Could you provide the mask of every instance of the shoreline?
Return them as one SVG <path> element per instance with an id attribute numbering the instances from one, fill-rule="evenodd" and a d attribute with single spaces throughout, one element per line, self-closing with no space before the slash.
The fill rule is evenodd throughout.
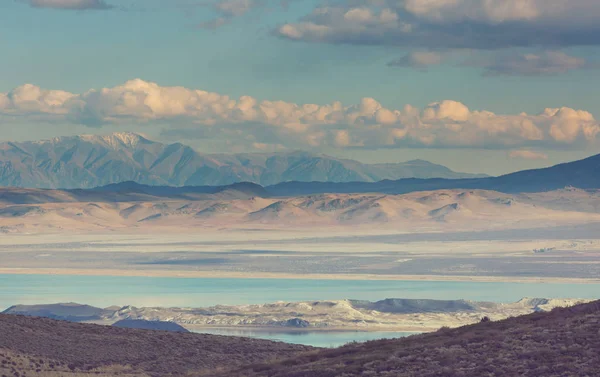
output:
<path id="1" fill-rule="evenodd" d="M 198 333 L 203 333 L 203 330 L 207 331 L 241 332 L 283 334 L 298 334 L 298 335 L 310 333 L 369 333 L 384 332 L 405 333 L 418 334 L 437 331 L 440 328 L 428 326 L 417 327 L 411 326 L 401 327 L 403 326 L 374 326 L 370 327 L 352 326 L 309 327 L 303 328 L 285 327 L 281 326 L 251 325 L 230 326 L 220 325 L 191 324 L 179 322 L 173 322 L 185 328 L 191 332 Z M 93 321 L 82 321 L 82 323 L 110 326 L 114 323 L 110 321 Z M 244 334 L 221 334 L 224 336 L 244 336 Z M 212 332 L 205 333 L 213 334 Z"/>
<path id="2" fill-rule="evenodd" d="M 0 268 L 0 274 L 11 275 L 60 275 L 83 276 L 107 276 L 132 277 L 194 278 L 233 279 L 278 279 L 301 280 L 352 280 L 409 281 L 486 282 L 527 283 L 561 283 L 584 284 L 600 284 L 600 278 L 569 278 L 547 277 L 523 277 L 501 276 L 427 275 L 389 275 L 367 274 L 307 274 L 285 273 L 247 272 L 215 271 L 184 271 L 162 270 L 136 270 L 114 269 L 80 269 L 58 268 Z"/>
<path id="3" fill-rule="evenodd" d="M 202 330 L 215 330 L 249 332 L 260 333 L 291 334 L 321 333 L 373 333 L 382 332 L 405 333 L 418 334 L 437 331 L 439 328 L 427 327 L 420 328 L 414 327 L 375 327 L 371 328 L 359 327 L 319 327 L 297 328 L 292 328 L 273 326 L 274 327 L 264 326 L 232 326 L 228 327 L 224 326 L 194 325 L 190 325 L 183 323 L 177 323 L 192 332 L 202 333 Z M 227 336 L 238 336 L 232 334 Z M 243 337 L 243 334 L 238 335 Z"/>

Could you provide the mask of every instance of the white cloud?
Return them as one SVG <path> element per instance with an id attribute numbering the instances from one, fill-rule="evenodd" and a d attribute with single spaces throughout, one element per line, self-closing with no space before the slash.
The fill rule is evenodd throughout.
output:
<path id="1" fill-rule="evenodd" d="M 44 90 L 34 85 L 27 84 L 18 87 L 7 93 L 0 93 L 0 110 L 6 114 L 26 115 L 31 114 L 66 115 L 70 112 L 64 105 L 77 95 L 65 91 L 55 90 Z"/>
<path id="2" fill-rule="evenodd" d="M 548 159 L 548 155 L 544 153 L 530 150 L 513 150 L 509 152 L 509 157 L 516 159 L 539 160 L 544 160 Z"/>
<path id="3" fill-rule="evenodd" d="M 235 99 L 225 95 L 180 87 L 162 87 L 155 83 L 135 79 L 113 88 L 95 89 L 79 94 L 56 90 L 45 90 L 33 85 L 24 85 L 6 93 L 0 93 L 0 117 L 42 120 L 99 127 L 104 125 L 135 124 L 164 125 L 168 134 L 200 138 L 227 139 L 234 143 L 263 146 L 274 145 L 291 148 L 348 147 L 373 148 L 389 147 L 474 148 L 553 148 L 576 147 L 595 142 L 600 131 L 600 125 L 589 112 L 567 108 L 549 108 L 536 115 L 525 114 L 507 115 L 469 109 L 464 103 L 448 100 L 433 103 L 421 110 L 406 104 L 402 109 L 386 108 L 373 98 L 364 98 L 356 105 L 344 105 L 340 101 L 322 105 L 314 104 L 298 104 L 281 101 L 260 101 L 250 96 L 245 96 Z"/>
<path id="4" fill-rule="evenodd" d="M 423 112 L 422 118 L 426 121 L 431 120 L 438 120 L 467 121 L 471 115 L 471 113 L 467 106 L 459 102 L 448 100 L 446 100 L 441 102 L 430 104 Z"/>
<path id="5" fill-rule="evenodd" d="M 491 49 L 511 47 L 543 46 L 553 48 L 560 46 L 600 45 L 600 2 L 596 0 L 354 0 L 317 8 L 297 22 L 282 25 L 274 32 L 283 38 L 313 42 L 404 46 L 420 48 L 458 48 Z"/>
<path id="6" fill-rule="evenodd" d="M 39 8 L 49 8 L 71 10 L 109 9 L 113 7 L 108 4 L 103 0 L 20 0 L 28 4 L 32 7 Z"/>

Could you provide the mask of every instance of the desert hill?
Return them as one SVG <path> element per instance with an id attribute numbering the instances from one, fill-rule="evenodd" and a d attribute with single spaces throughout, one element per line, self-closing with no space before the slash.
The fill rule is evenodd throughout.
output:
<path id="1" fill-rule="evenodd" d="M 142 185 L 134 182 L 122 182 L 117 184 L 113 184 L 86 190 L 79 189 L 67 190 L 33 189 L 10 187 L 0 187 L 0 204 L 30 204 L 53 203 L 82 202 L 100 202 L 104 203 L 133 202 L 164 200 L 201 200 L 218 199 L 227 200 L 257 197 L 268 197 L 269 193 L 261 186 L 251 183 L 245 182 L 222 186 L 191 186 L 179 187 Z"/>
<path id="2" fill-rule="evenodd" d="M 10 188 L 0 189 L 0 216 L 2 233 L 53 232 L 68 229 L 72 231 L 137 230 L 161 228 L 183 231 L 200 228 L 285 228 L 291 225 L 302 227 L 351 227 L 355 226 L 400 228 L 407 231 L 415 229 L 478 229 L 556 226 L 600 222 L 600 192 L 571 189 L 543 193 L 511 194 L 482 190 L 443 190 L 396 195 L 384 194 L 323 194 L 286 198 L 268 197 L 260 186 L 252 184 L 240 184 L 220 188 L 196 187 L 176 188 L 172 191 L 162 187 L 141 186 L 134 184 L 121 189 L 116 186 L 91 190 L 49 190 Z"/>
<path id="3" fill-rule="evenodd" d="M 56 304 L 36 305 L 15 305 L 6 309 L 3 313 L 21 315 L 26 315 L 36 317 L 44 317 L 52 319 L 79 322 L 95 320 L 103 318 L 112 314 L 116 308 L 109 308 L 105 309 L 76 303 L 60 303 Z"/>
<path id="4" fill-rule="evenodd" d="M 391 298 L 375 302 L 355 300 L 326 300 L 299 302 L 279 302 L 264 304 L 229 306 L 223 305 L 201 308 L 185 308 L 139 307 L 129 306 L 108 308 L 104 309 L 72 304 L 27 305 L 13 306 L 3 313 L 47 317 L 81 322 L 88 321 L 105 324 L 111 324 L 123 321 L 140 321 L 178 324 L 188 328 L 219 327 L 254 327 L 280 329 L 299 327 L 315 330 L 342 329 L 413 331 L 432 331 L 444 326 L 455 327 L 478 322 L 484 316 L 495 320 L 542 311 L 548 311 L 556 307 L 577 305 L 588 300 L 566 299 L 526 298 L 513 303 L 500 303 L 453 300 L 398 299 Z M 96 313 L 95 317 L 81 315 L 82 309 Z"/>

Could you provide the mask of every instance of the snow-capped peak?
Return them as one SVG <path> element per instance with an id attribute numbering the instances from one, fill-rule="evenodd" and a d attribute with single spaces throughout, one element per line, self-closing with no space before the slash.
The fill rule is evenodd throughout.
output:
<path id="1" fill-rule="evenodd" d="M 131 147 L 137 146 L 141 141 L 146 140 L 144 137 L 136 133 L 130 132 L 115 132 L 108 135 L 100 135 L 86 134 L 75 136 L 57 137 L 47 140 L 42 140 L 33 142 L 31 143 L 39 145 L 49 143 L 56 144 L 70 140 L 79 140 L 92 143 L 97 143 L 106 144 L 114 149 L 122 146 Z"/>
<path id="2" fill-rule="evenodd" d="M 139 134 L 128 132 L 116 132 L 106 136 L 102 137 L 104 141 L 114 147 L 119 144 L 123 144 L 130 147 L 135 147 L 143 138 Z"/>
<path id="3" fill-rule="evenodd" d="M 82 135 L 78 136 L 79 139 L 90 142 L 101 143 L 109 145 L 111 148 L 116 149 L 123 146 L 130 147 L 135 147 L 141 142 L 139 141 L 145 140 L 142 136 L 136 133 L 128 132 L 116 132 L 111 134 L 102 136 L 98 135 Z"/>

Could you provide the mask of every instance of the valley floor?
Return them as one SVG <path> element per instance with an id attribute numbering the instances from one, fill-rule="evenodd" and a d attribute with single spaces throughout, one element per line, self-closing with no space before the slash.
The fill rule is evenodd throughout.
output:
<path id="1" fill-rule="evenodd" d="M 590 223 L 582 226 L 510 230 L 402 233 L 390 230 L 351 232 L 287 230 L 220 230 L 177 233 L 107 233 L 26 235 L 3 235 L 0 241 L 1 274 L 44 274 L 134 276 L 257 278 L 406 280 L 454 281 L 571 282 L 597 282 L 600 278 L 600 224 Z"/>
<path id="2" fill-rule="evenodd" d="M 266 273 L 262 272 L 252 273 L 244 273 L 209 271 L 181 271 L 143 270 L 135 271 L 123 269 L 71 269 L 49 268 L 0 268 L 0 274 L 33 275 L 105 276 L 144 277 L 205 278 L 242 279 L 271 279 L 276 280 L 280 279 L 329 280 L 360 280 L 371 281 L 376 280 L 419 281 L 442 282 L 446 281 L 459 282 L 501 282 L 524 283 L 560 283 L 593 284 L 600 283 L 600 278 L 566 278 L 546 277 L 478 276 L 456 275 L 449 276 L 441 275 L 409 275 L 347 274 L 302 274 L 280 273 Z"/>

